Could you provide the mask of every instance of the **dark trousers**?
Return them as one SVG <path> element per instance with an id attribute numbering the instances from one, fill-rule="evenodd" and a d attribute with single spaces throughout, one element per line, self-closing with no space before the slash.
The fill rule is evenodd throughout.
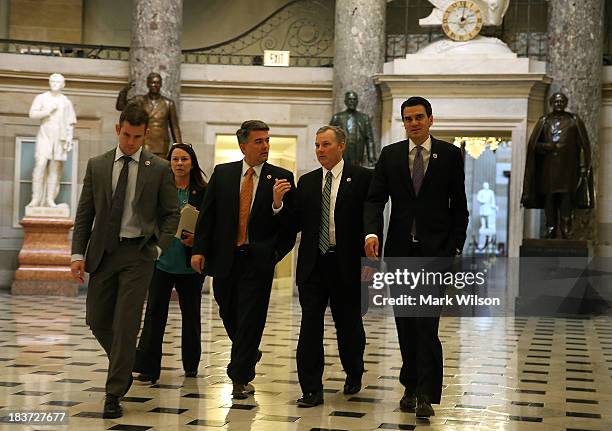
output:
<path id="1" fill-rule="evenodd" d="M 105 254 L 99 266 L 94 273 L 90 274 L 86 303 L 86 322 L 110 359 L 106 383 L 106 393 L 121 397 L 128 390 L 135 358 L 137 337 L 140 326 L 144 301 L 154 268 L 154 261 L 150 254 L 139 248 L 139 241 L 128 241 L 120 243 L 112 254 Z"/>
<path id="2" fill-rule="evenodd" d="M 441 398 L 443 378 L 443 354 L 442 345 L 438 335 L 439 317 L 426 316 L 428 317 L 396 317 L 395 319 L 402 358 L 402 367 L 400 373 L 400 383 L 408 390 L 422 397 L 427 397 L 431 403 L 439 404 Z M 421 257 L 423 254 L 419 245 L 414 243 L 407 257 Z"/>
<path id="3" fill-rule="evenodd" d="M 365 334 L 361 314 L 361 292 L 360 285 L 346 285 L 341 279 L 338 268 L 338 261 L 335 253 L 328 253 L 323 256 L 319 256 L 315 269 L 307 283 L 299 286 L 299 299 L 302 310 L 302 314 L 299 338 L 296 356 L 299 380 L 303 393 L 315 392 L 323 389 L 322 379 L 324 368 L 324 348 L 323 344 L 325 311 L 329 303 L 336 330 L 336 334 L 340 359 L 345 372 L 351 378 L 360 379 L 364 371 L 363 355 L 365 348 Z"/>
<path id="4" fill-rule="evenodd" d="M 149 375 L 156 380 L 160 375 L 162 356 L 162 346 L 167 320 L 172 289 L 173 287 L 177 290 L 182 319 L 181 344 L 181 350 L 183 367 L 184 371 L 197 371 L 201 354 L 201 303 L 202 277 L 198 274 L 171 274 L 156 268 L 150 285 L 144 325 L 139 342 L 134 371 Z"/>
<path id="5" fill-rule="evenodd" d="M 247 249 L 242 251 L 236 251 L 230 277 L 225 278 L 213 277 L 213 292 L 219 307 L 219 313 L 227 333 L 232 343 L 231 358 L 227 368 L 227 374 L 234 383 L 247 384 L 255 378 L 255 366 L 258 359 L 259 347 L 265 326 L 273 278 L 274 267 L 263 268 L 255 264 L 255 260 L 251 250 Z"/>

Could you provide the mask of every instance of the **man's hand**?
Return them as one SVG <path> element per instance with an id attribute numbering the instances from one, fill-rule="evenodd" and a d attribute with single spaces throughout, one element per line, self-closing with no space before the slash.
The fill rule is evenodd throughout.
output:
<path id="1" fill-rule="evenodd" d="M 291 189 L 291 185 L 288 180 L 284 179 L 275 179 L 275 183 L 273 187 L 273 207 L 278 210 L 281 206 L 284 195 Z"/>
<path id="2" fill-rule="evenodd" d="M 370 237 L 366 239 L 364 247 L 366 256 L 372 260 L 375 260 L 379 255 L 379 242 L 377 237 Z"/>
<path id="3" fill-rule="evenodd" d="M 205 258 L 203 255 L 196 254 L 191 256 L 191 266 L 193 270 L 200 274 L 202 273 L 204 268 Z"/>
<path id="4" fill-rule="evenodd" d="M 71 262 L 71 263 L 70 267 L 73 278 L 81 283 L 84 283 L 85 266 L 83 260 L 78 260 Z"/>
<path id="5" fill-rule="evenodd" d="M 181 237 L 181 243 L 186 246 L 191 247 L 193 247 L 194 238 L 194 234 L 186 231 L 183 231 Z"/>
<path id="6" fill-rule="evenodd" d="M 367 266 L 363 266 L 362 268 L 360 280 L 362 282 L 369 282 L 373 280 L 373 278 L 375 270 L 373 267 Z"/>

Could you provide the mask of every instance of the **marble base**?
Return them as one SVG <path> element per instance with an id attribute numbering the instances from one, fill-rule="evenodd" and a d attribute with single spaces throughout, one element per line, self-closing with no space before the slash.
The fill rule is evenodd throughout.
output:
<path id="1" fill-rule="evenodd" d="M 560 316 L 597 315 L 605 313 L 610 309 L 610 305 L 594 286 L 592 276 L 598 274 L 594 270 L 592 261 L 593 253 L 593 247 L 590 242 L 582 240 L 544 239 L 524 239 L 520 249 L 519 282 L 519 295 L 516 299 L 516 315 L 542 316 Z"/>
<path id="2" fill-rule="evenodd" d="M 68 237 L 69 231 L 73 225 L 73 221 L 66 218 L 54 218 L 24 217 L 20 223 L 24 228 L 24 240 L 19 256 L 19 267 L 15 273 L 15 277 L 10 293 L 17 295 L 46 295 L 77 296 L 79 284 L 73 280 L 70 271 L 70 245 Z"/>
<path id="3" fill-rule="evenodd" d="M 54 207 L 28 206 L 25 207 L 25 216 L 28 217 L 56 218 L 70 218 L 70 209 L 68 205 L 63 203 Z"/>

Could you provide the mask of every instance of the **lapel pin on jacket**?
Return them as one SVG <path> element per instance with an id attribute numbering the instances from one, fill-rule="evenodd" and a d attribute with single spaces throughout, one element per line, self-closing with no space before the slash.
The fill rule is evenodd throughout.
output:
<path id="1" fill-rule="evenodd" d="M 269 173 L 266 178 L 267 178 L 269 181 L 272 177 Z"/>
<path id="2" fill-rule="evenodd" d="M 351 182 L 352 180 L 351 176 L 350 178 L 349 176 L 346 180 L 347 182 Z"/>
<path id="3" fill-rule="evenodd" d="M 432 157 L 435 159 L 438 157 L 437 153 L 433 153 Z"/>
<path id="4" fill-rule="evenodd" d="M 152 163 L 148 160 L 145 161 L 145 166 L 148 166 Z"/>

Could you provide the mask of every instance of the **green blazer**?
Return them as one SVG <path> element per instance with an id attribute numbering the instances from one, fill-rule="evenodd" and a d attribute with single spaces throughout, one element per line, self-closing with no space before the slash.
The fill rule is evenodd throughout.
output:
<path id="1" fill-rule="evenodd" d="M 153 257 L 157 257 L 156 246 L 165 249 L 170 243 L 176 231 L 179 219 L 177 195 L 169 162 L 154 155 L 143 148 L 140 159 L 136 184 L 134 209 L 142 227 L 143 237 L 139 247 Z M 90 273 L 95 272 L 103 258 L 106 229 L 106 221 L 110 212 L 112 192 L 112 171 L 116 148 L 109 151 L 88 161 L 82 190 L 75 218 L 72 246 L 72 254 L 85 254 L 85 270 Z"/>

